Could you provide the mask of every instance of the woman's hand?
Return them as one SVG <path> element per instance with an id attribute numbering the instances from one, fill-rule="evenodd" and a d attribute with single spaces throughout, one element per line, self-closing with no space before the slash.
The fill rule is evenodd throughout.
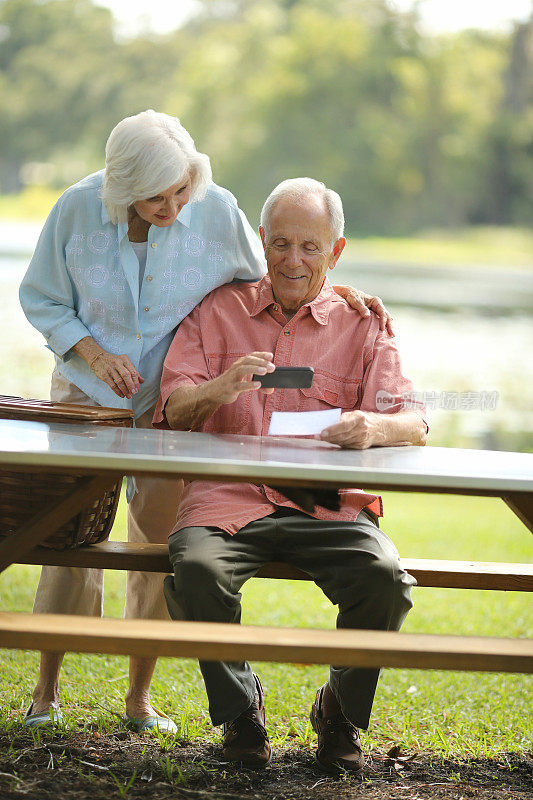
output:
<path id="1" fill-rule="evenodd" d="M 376 296 L 372 296 L 362 291 L 352 287 L 340 285 L 335 285 L 333 288 L 335 292 L 345 299 L 353 309 L 357 310 L 361 315 L 365 317 L 369 315 L 371 309 L 376 313 L 379 319 L 380 330 L 386 330 L 390 336 L 394 336 L 392 325 L 393 317 L 384 306 L 381 299 Z"/>
<path id="2" fill-rule="evenodd" d="M 104 350 L 90 335 L 78 341 L 72 348 L 74 352 L 86 361 L 90 368 L 99 379 L 103 381 L 120 397 L 125 397 L 129 399 L 138 391 L 139 385 L 145 382 L 127 355 L 123 354 L 119 355 L 110 353 Z"/>
<path id="3" fill-rule="evenodd" d="M 97 377 L 103 381 L 120 397 L 125 397 L 129 399 L 138 391 L 139 385 L 145 381 L 140 375 L 127 355 L 115 355 L 102 350 L 88 364 Z"/>

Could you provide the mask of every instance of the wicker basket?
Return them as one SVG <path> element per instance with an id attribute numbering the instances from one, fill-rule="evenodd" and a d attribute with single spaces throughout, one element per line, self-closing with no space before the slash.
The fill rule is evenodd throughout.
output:
<path id="1" fill-rule="evenodd" d="M 0 539 L 14 533 L 53 499 L 59 500 L 73 489 L 80 476 L 39 471 L 31 472 L 22 472 L 0 469 Z M 46 422 L 61 422 L 73 424 L 107 425 L 117 427 L 132 427 L 134 413 L 128 410 L 25 399 L 0 395 L 0 419 L 7 419 Z M 115 516 L 122 482 L 118 481 L 115 486 L 108 490 L 96 501 L 66 523 L 41 544 L 54 549 L 67 549 L 96 543 L 105 540 L 109 535 Z"/>

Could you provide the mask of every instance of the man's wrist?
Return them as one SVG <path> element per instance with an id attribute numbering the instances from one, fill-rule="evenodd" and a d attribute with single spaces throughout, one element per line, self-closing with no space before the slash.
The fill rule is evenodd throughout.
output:
<path id="1" fill-rule="evenodd" d="M 369 420 L 371 427 L 371 447 L 375 446 L 377 447 L 386 445 L 388 437 L 387 423 L 388 421 L 387 416 L 376 412 L 366 412 L 366 415 Z"/>
<path id="2" fill-rule="evenodd" d="M 407 411 L 401 411 L 394 414 L 385 414 L 377 412 L 371 412 L 374 419 L 372 438 L 372 446 L 403 446 L 411 444 L 425 444 L 427 426 L 420 415 L 415 412 Z"/>
<path id="3" fill-rule="evenodd" d="M 201 397 L 209 402 L 215 407 L 214 410 L 216 410 L 223 405 L 232 404 L 235 400 L 235 392 L 228 392 L 226 379 L 224 374 L 223 374 L 214 378 L 202 385 L 205 390 L 205 394 Z"/>
<path id="4" fill-rule="evenodd" d="M 166 401 L 164 411 L 168 424 L 172 429 L 185 430 L 198 430 L 222 404 L 218 396 L 218 378 L 195 386 L 185 386 L 176 388 Z"/>
<path id="5" fill-rule="evenodd" d="M 222 398 L 223 392 L 221 384 L 221 375 L 202 384 L 198 387 L 201 391 L 201 397 L 203 401 L 217 407 L 225 403 Z"/>

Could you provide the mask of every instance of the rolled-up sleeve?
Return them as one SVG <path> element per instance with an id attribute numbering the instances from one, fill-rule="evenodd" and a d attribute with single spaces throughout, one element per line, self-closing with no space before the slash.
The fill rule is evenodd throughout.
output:
<path id="1" fill-rule="evenodd" d="M 33 256 L 19 290 L 20 303 L 26 316 L 31 324 L 43 334 L 50 349 L 61 358 L 81 339 L 91 334 L 78 317 L 75 307 L 74 289 L 67 269 L 65 255 L 66 238 L 68 233 L 63 210 L 63 201 L 61 197 L 52 210 L 41 233 Z"/>
<path id="2" fill-rule="evenodd" d="M 411 380 L 403 375 L 399 353 L 394 339 L 380 331 L 376 337 L 370 359 L 365 369 L 361 389 L 361 411 L 385 413 L 397 413 L 401 411 L 412 410 L 420 414 L 427 427 L 426 416 L 426 410 L 422 402 L 417 400 Z"/>
<path id="3" fill-rule="evenodd" d="M 175 335 L 164 362 L 161 380 L 160 393 L 155 410 L 152 425 L 157 428 L 169 428 L 164 411 L 166 403 L 172 393 L 181 386 L 195 386 L 210 379 L 208 365 L 203 346 L 201 324 L 201 305 L 193 310 L 181 323 Z"/>

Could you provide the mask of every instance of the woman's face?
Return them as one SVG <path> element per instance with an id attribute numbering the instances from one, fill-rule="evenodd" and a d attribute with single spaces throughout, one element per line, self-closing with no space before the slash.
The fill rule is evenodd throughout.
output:
<path id="1" fill-rule="evenodd" d="M 168 227 L 174 223 L 180 211 L 189 201 L 191 190 L 191 181 L 188 176 L 181 181 L 171 186 L 165 191 L 161 192 L 155 196 L 139 201 L 134 202 L 133 205 L 138 216 L 150 224 L 160 227 Z"/>

